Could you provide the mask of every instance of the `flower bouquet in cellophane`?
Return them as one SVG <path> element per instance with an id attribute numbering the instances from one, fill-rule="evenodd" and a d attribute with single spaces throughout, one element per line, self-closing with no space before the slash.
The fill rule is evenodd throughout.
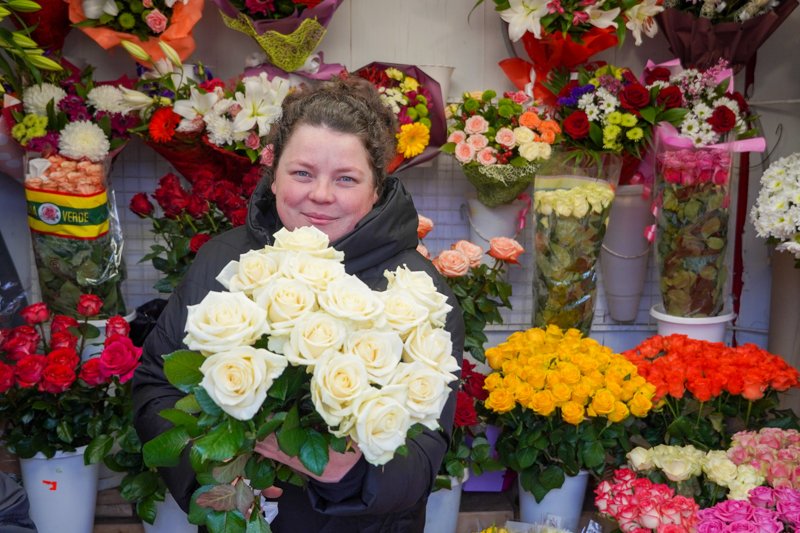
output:
<path id="1" fill-rule="evenodd" d="M 450 385 L 459 369 L 449 332 L 442 327 L 451 308 L 425 272 L 412 272 L 403 266 L 383 273 L 389 283 L 385 292 L 374 291 L 359 279 L 345 273 L 342 253 L 329 246 L 328 237 L 314 227 L 304 227 L 291 231 L 283 229 L 275 234 L 274 245 L 242 254 L 238 261 L 231 261 L 216 278 L 228 292 L 210 292 L 199 304 L 189 307 L 184 342 L 188 348 L 165 356 L 165 374 L 172 384 L 188 395 L 173 408 L 161 413 L 176 425 L 144 445 L 145 461 L 152 467 L 175 465 L 186 446 L 191 447 L 192 462 L 202 486 L 194 493 L 190 520 L 214 531 L 269 531 L 256 492 L 271 486 L 278 479 L 302 485 L 301 473 L 262 455 L 278 449 L 312 474 L 321 475 L 333 454 L 360 453 L 371 465 L 383 465 L 405 452 L 406 440 L 424 431 L 435 431 L 446 403 L 455 399 Z"/>

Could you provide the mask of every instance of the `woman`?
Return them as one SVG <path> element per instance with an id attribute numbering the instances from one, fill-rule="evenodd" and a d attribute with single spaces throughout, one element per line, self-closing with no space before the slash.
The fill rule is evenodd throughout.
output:
<path id="1" fill-rule="evenodd" d="M 452 334 L 453 354 L 460 363 L 465 329 L 457 301 L 430 263 L 416 252 L 418 219 L 411 198 L 396 178 L 386 178 L 384 169 L 394 153 L 394 117 L 368 82 L 339 80 L 289 95 L 283 103 L 283 115 L 270 132 L 275 157 L 251 199 L 247 224 L 205 243 L 184 280 L 171 297 L 156 326 L 145 342 L 142 363 L 134 378 L 135 427 L 144 443 L 171 427 L 157 413 L 172 406 L 184 395 L 172 387 L 164 376 L 161 355 L 181 348 L 188 305 L 197 304 L 210 290 L 224 290 L 214 278 L 230 260 L 238 259 L 240 254 L 272 242 L 272 235 L 279 229 L 313 225 L 327 234 L 335 248 L 345 253 L 345 270 L 378 291 L 387 287 L 383 272 L 403 265 L 429 273 L 453 307 L 447 318 L 446 329 Z M 273 531 L 312 532 L 422 532 L 427 498 L 447 448 L 454 415 L 455 396 L 452 392 L 440 419 L 442 431 L 426 431 L 408 443 L 409 455 L 397 457 L 381 468 L 351 454 L 332 462 L 338 470 L 310 480 L 305 488 L 281 484 L 277 519 L 272 523 Z M 185 510 L 196 485 L 188 460 L 180 466 L 162 471 L 170 491 Z M 270 457 L 286 460 L 265 445 L 258 450 Z"/>

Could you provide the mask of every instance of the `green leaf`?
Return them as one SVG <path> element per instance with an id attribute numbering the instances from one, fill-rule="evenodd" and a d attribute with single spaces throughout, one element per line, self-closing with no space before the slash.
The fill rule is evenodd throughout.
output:
<path id="1" fill-rule="evenodd" d="M 185 427 L 191 434 L 195 434 L 198 429 L 197 424 L 197 418 L 179 409 L 173 408 L 162 410 L 158 415 L 171 422 L 175 426 Z"/>
<path id="2" fill-rule="evenodd" d="M 583 464 L 588 468 L 594 468 L 602 465 L 605 459 L 605 452 L 602 444 L 596 441 L 586 442 L 581 446 L 581 452 Z"/>
<path id="3" fill-rule="evenodd" d="M 245 467 L 245 474 L 250 481 L 254 489 L 262 490 L 273 485 L 275 481 L 275 469 L 271 460 L 257 454 L 252 454 L 249 459 Z"/>
<path id="4" fill-rule="evenodd" d="M 198 505 L 212 509 L 216 511 L 230 511 L 236 509 L 236 487 L 230 484 L 214 485 L 210 490 L 198 495 L 196 502 Z"/>
<path id="5" fill-rule="evenodd" d="M 188 393 L 195 386 L 199 384 L 203 376 L 199 369 L 205 360 L 204 356 L 198 352 L 187 350 L 179 350 L 164 356 L 164 373 L 171 384 L 183 392 Z"/>
<path id="6" fill-rule="evenodd" d="M 154 524 L 157 515 L 157 511 L 155 498 L 148 498 L 138 502 L 136 502 L 136 514 L 141 520 L 149 524 Z"/>
<path id="7" fill-rule="evenodd" d="M 223 411 L 202 387 L 197 387 L 194 394 L 198 404 L 201 408 L 203 412 L 212 417 L 218 417 L 222 415 Z"/>
<path id="8" fill-rule="evenodd" d="M 550 465 L 543 469 L 539 476 L 539 480 L 543 488 L 549 491 L 560 487 L 564 484 L 565 476 L 563 470 L 555 465 Z"/>
<path id="9" fill-rule="evenodd" d="M 535 464 L 539 454 L 537 449 L 532 447 L 527 447 L 518 450 L 516 454 L 516 458 L 520 468 L 525 469 Z"/>
<path id="10" fill-rule="evenodd" d="M 214 479 L 219 483 L 230 483 L 244 474 L 245 466 L 250 457 L 250 454 L 243 454 L 238 456 L 234 459 L 223 464 L 213 469 L 212 474 Z"/>
<path id="11" fill-rule="evenodd" d="M 294 427 L 287 429 L 283 429 L 277 433 L 277 438 L 280 449 L 285 453 L 293 457 L 297 457 L 299 454 L 301 449 L 305 442 L 307 436 L 305 430 L 299 427 Z"/>
<path id="12" fill-rule="evenodd" d="M 84 462 L 87 464 L 92 464 L 99 463 L 108 454 L 109 454 L 114 443 L 114 436 L 103 434 L 93 439 L 87 447 L 84 453 Z"/>
<path id="13" fill-rule="evenodd" d="M 206 520 L 207 526 L 212 533 L 225 533 L 233 531 L 242 531 L 246 529 L 246 523 L 243 516 L 237 511 L 229 511 L 224 513 L 215 513 L 209 514 Z"/>
<path id="14" fill-rule="evenodd" d="M 194 449 L 199 453 L 203 460 L 220 461 L 226 461 L 233 457 L 243 446 L 245 438 L 243 424 L 229 420 L 228 423 L 219 425 L 210 431 L 207 435 L 196 440 L 194 444 Z"/>
<path id="15" fill-rule="evenodd" d="M 252 512 L 246 528 L 245 533 L 269 533 L 272 531 L 269 525 L 266 521 L 263 514 L 259 512 Z"/>
<path id="16" fill-rule="evenodd" d="M 323 436 L 318 432 L 312 429 L 307 429 L 306 434 L 305 441 L 300 448 L 299 457 L 304 466 L 310 471 L 317 475 L 321 475 L 328 463 L 329 459 L 327 442 Z"/>
<path id="17" fill-rule="evenodd" d="M 160 477 L 157 472 L 148 470 L 140 473 L 121 483 L 120 489 L 120 493 L 123 498 L 128 501 L 134 503 L 138 502 L 149 496 L 158 490 L 160 486 Z"/>
<path id="18" fill-rule="evenodd" d="M 147 466 L 154 467 L 170 467 L 178 465 L 181 453 L 190 440 L 189 435 L 185 428 L 175 427 L 161 434 L 144 444 L 142 449 L 144 461 Z"/>

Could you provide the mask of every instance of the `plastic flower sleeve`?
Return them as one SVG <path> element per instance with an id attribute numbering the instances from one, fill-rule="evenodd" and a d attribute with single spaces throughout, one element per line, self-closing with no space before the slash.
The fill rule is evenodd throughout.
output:
<path id="1" fill-rule="evenodd" d="M 45 159 L 37 153 L 27 153 L 25 163 L 25 192 L 28 209 L 28 218 L 35 261 L 43 300 L 55 313 L 74 316 L 80 294 L 95 294 L 104 301 L 101 317 L 126 313 L 120 286 L 125 274 L 122 252 L 123 240 L 113 192 L 107 184 L 111 157 L 102 162 L 74 161 L 57 154 Z"/>
<path id="2" fill-rule="evenodd" d="M 495 207 L 512 202 L 520 194 L 533 182 L 539 165 L 535 163 L 522 167 L 517 167 L 509 165 L 462 166 L 462 170 L 470 183 L 476 188 L 478 200 L 488 207 Z"/>

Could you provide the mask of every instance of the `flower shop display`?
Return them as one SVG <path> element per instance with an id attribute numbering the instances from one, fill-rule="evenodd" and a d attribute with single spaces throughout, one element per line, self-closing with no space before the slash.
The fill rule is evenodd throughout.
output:
<path id="1" fill-rule="evenodd" d="M 166 53 L 157 45 L 163 42 L 173 48 L 182 61 L 188 58 L 195 49 L 195 45 L 192 30 L 202 16 L 204 0 L 133 0 L 120 4 L 112 0 L 66 0 L 69 5 L 69 19 L 72 23 L 103 48 L 107 50 L 128 41 L 140 47 L 152 57 L 147 62 L 164 58 Z"/>
<path id="2" fill-rule="evenodd" d="M 207 175 L 184 187 L 179 177 L 170 172 L 159 179 L 158 186 L 151 196 L 161 210 L 160 215 L 156 213 L 156 207 L 144 192 L 134 194 L 128 208 L 139 217 L 149 219 L 152 224 L 152 232 L 157 241 L 150 246 L 150 252 L 143 257 L 141 261 L 151 261 L 154 268 L 165 275 L 153 285 L 156 290 L 163 293 L 170 293 L 179 284 L 200 248 L 213 236 L 245 223 L 247 213 L 247 201 L 260 179 L 260 169 L 254 165 L 241 179 L 240 183 Z"/>
<path id="3" fill-rule="evenodd" d="M 530 98 L 524 92 L 506 93 L 495 102 L 496 92 L 492 90 L 464 93 L 461 103 L 451 105 L 449 109 L 450 116 L 449 135 L 441 150 L 454 156 L 467 178 L 477 191 L 478 200 L 490 208 L 511 202 L 530 186 L 541 163 L 550 157 L 553 145 L 561 129 L 556 121 L 540 117 Z"/>
<path id="4" fill-rule="evenodd" d="M 374 62 L 356 70 L 354 74 L 367 80 L 376 87 L 384 104 L 392 110 L 398 120 L 397 145 L 397 154 L 386 169 L 388 173 L 399 172 L 436 157 L 447 136 L 445 117 L 444 99 L 439 82 L 417 66 Z"/>
<path id="5" fill-rule="evenodd" d="M 800 432 L 793 429 L 784 429 L 776 427 L 765 427 L 755 431 L 742 431 L 734 434 L 727 455 L 737 465 L 749 465 L 755 468 L 764 477 L 766 482 L 770 487 L 779 488 L 786 487 L 796 489 L 800 488 Z"/>
<path id="6" fill-rule="evenodd" d="M 27 87 L 22 94 L 21 109 L 12 112 L 16 122 L 11 131 L 13 137 L 26 150 L 25 171 L 25 193 L 28 206 L 28 220 L 43 300 L 57 313 L 74 314 L 76 302 L 82 291 L 100 295 L 104 302 L 102 317 L 126 313 L 120 285 L 125 276 L 122 252 L 123 239 L 109 177 L 111 161 L 128 140 L 128 129 L 136 124 L 136 119 L 120 108 L 121 90 L 115 85 L 94 83 L 90 69 L 81 73 L 73 72 L 58 84 L 44 82 Z"/>
<path id="7" fill-rule="evenodd" d="M 166 413 L 176 426 L 144 445 L 145 462 L 154 468 L 175 463 L 185 446 L 190 445 L 201 485 L 192 498 L 196 508 L 189 520 L 206 525 L 210 531 L 245 531 L 248 510 L 260 509 L 260 499 L 252 494 L 272 485 L 276 477 L 301 484 L 300 474 L 287 466 L 264 458 L 257 450 L 276 448 L 297 459 L 307 471 L 319 475 L 328 463 L 329 453 L 361 453 L 370 464 L 383 465 L 404 448 L 407 435 L 420 431 L 422 426 L 434 429 L 458 369 L 449 333 L 441 327 L 450 308 L 427 274 L 400 268 L 385 273 L 388 283 L 387 291 L 377 292 L 344 271 L 342 254 L 329 246 L 327 236 L 313 226 L 276 232 L 274 245 L 242 254 L 239 261 L 231 261 L 216 278 L 229 292 L 210 292 L 202 302 L 189 308 L 184 342 L 190 349 L 165 356 L 165 374 L 188 397 Z M 254 512 L 249 522 L 268 532 L 268 525 L 261 513 Z M 236 385 L 228 379 L 235 374 L 245 380 Z"/>
<path id="8" fill-rule="evenodd" d="M 662 444 L 693 445 L 703 450 L 727 448 L 733 434 L 741 430 L 773 426 L 798 428 L 798 417 L 789 410 L 778 409 L 778 394 L 798 387 L 798 371 L 782 359 L 752 344 L 746 344 L 733 348 L 723 344 L 693 339 L 678 334 L 667 336 L 653 336 L 623 354 L 655 388 L 654 402 L 658 407 L 645 419 L 642 433 L 652 445 Z"/>
<path id="9" fill-rule="evenodd" d="M 288 73 L 302 68 L 327 33 L 327 27 L 342 0 L 277 0 L 268 2 L 245 0 L 214 0 L 227 27 L 245 34 L 254 39 L 263 50 L 269 63 Z"/>
<path id="10" fill-rule="evenodd" d="M 752 489 L 749 499 L 745 501 L 729 500 L 723 501 L 711 507 L 698 511 L 696 515 L 696 530 L 701 533 L 717 531 L 751 531 L 765 533 L 788 531 L 796 531 L 800 524 L 800 491 L 793 489 L 774 489 L 763 486 Z"/>
<path id="11" fill-rule="evenodd" d="M 485 379 L 485 389 L 490 393 L 483 403 L 488 421 L 502 428 L 497 444 L 501 463 L 519 473 L 520 489 L 531 493 L 537 502 L 541 502 L 550 491 L 561 487 L 567 476 L 577 476 L 583 469 L 601 476 L 609 466 L 620 466 L 624 461 L 624 453 L 632 447 L 629 438 L 636 418 L 646 417 L 653 406 L 652 401 L 655 390 L 623 356 L 572 329 L 565 331 L 552 324 L 546 328 L 534 328 L 513 333 L 505 342 L 486 351 L 487 360 L 494 371 Z M 582 505 L 576 500 L 571 500 L 574 516 L 565 518 L 567 524 L 577 521 Z M 536 522 L 522 514 L 524 522 Z"/>
<path id="12" fill-rule="evenodd" d="M 789 156 L 781 158 L 771 163 L 760 179 L 761 186 L 755 203 L 750 212 L 750 217 L 758 236 L 767 240 L 767 244 L 774 246 L 777 251 L 788 252 L 794 256 L 796 261 L 800 261 L 800 203 L 797 197 L 800 190 L 800 153 L 794 153 Z"/>

